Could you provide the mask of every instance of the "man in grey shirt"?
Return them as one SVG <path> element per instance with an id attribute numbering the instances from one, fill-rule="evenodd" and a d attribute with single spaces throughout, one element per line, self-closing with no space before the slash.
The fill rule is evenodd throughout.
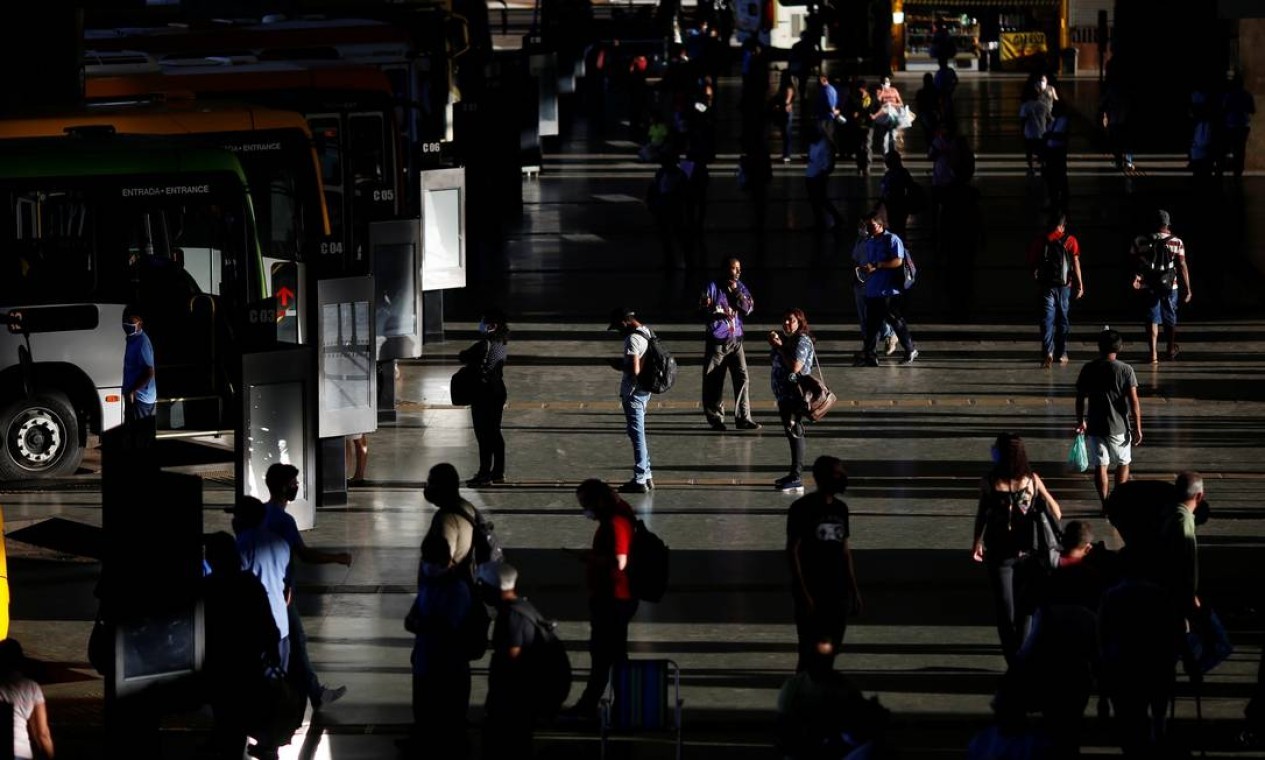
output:
<path id="1" fill-rule="evenodd" d="M 1109 328 L 1101 332 L 1098 339 L 1100 357 L 1088 363 L 1082 368 L 1076 384 L 1077 393 L 1076 400 L 1077 432 L 1087 435 L 1090 463 L 1095 469 L 1095 484 L 1105 515 L 1108 492 L 1108 466 L 1115 464 L 1115 484 L 1119 486 L 1128 481 L 1131 458 L 1131 446 L 1142 443 L 1141 412 L 1135 372 L 1131 366 L 1116 359 L 1124 341 L 1119 333 Z"/>

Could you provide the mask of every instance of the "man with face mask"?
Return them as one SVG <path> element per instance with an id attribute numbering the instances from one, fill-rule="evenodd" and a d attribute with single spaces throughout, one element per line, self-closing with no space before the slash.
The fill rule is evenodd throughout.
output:
<path id="1" fill-rule="evenodd" d="M 130 421 L 154 418 L 157 397 L 155 377 L 155 363 L 152 343 L 143 329 L 143 319 L 132 307 L 128 307 L 123 313 L 122 328 L 126 337 L 123 377 L 123 392 L 125 407 L 125 421 Z"/>
<path id="2" fill-rule="evenodd" d="M 830 670 L 843 640 L 848 614 L 859 614 L 862 610 L 862 599 L 857 585 L 849 543 L 850 531 L 848 505 L 838 496 L 846 491 L 848 479 L 841 460 L 831 456 L 821 456 L 815 461 L 812 469 L 817 491 L 795 501 L 788 511 L 786 551 L 792 578 L 792 592 L 799 645 L 797 672 Z"/>
<path id="3" fill-rule="evenodd" d="M 328 564 L 335 563 L 350 567 L 352 559 L 348 552 L 331 553 L 309 547 L 303 541 L 294 518 L 286 512 L 286 506 L 299 495 L 299 469 L 289 464 L 275 463 L 266 471 L 265 482 L 270 498 L 265 504 L 265 528 L 283 538 L 290 548 L 291 562 L 286 574 L 288 587 L 293 588 L 293 557 L 309 564 Z M 292 603 L 287 607 L 292 671 L 297 668 L 314 709 L 318 709 L 342 697 L 346 691 L 345 685 L 332 689 L 321 684 L 311 664 L 306 647 L 306 637 L 296 605 Z"/>
<path id="4" fill-rule="evenodd" d="M 450 563 L 452 567 L 461 567 L 465 578 L 473 580 L 473 549 L 475 524 L 481 520 L 478 510 L 460 495 L 460 479 L 456 469 L 451 463 L 440 463 L 430 469 L 423 493 L 425 500 L 437 507 L 438 511 L 431 523 L 427 535 L 440 534 L 449 544 Z M 422 576 L 419 568 L 419 582 Z"/>

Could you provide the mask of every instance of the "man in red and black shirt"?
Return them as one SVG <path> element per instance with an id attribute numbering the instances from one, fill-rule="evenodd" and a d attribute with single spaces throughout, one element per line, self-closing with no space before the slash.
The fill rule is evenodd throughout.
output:
<path id="1" fill-rule="evenodd" d="M 1066 231 L 1066 213 L 1055 213 L 1047 232 L 1039 236 L 1028 249 L 1028 262 L 1039 285 L 1043 304 L 1041 331 L 1043 354 L 1041 368 L 1050 368 L 1056 358 L 1063 365 L 1069 361 L 1066 348 L 1070 332 L 1069 308 L 1070 300 L 1083 298 L 1084 286 L 1079 258 L 1080 252 L 1077 239 Z"/>
<path id="2" fill-rule="evenodd" d="M 599 701 L 606 688 L 611 665 L 627 660 L 629 622 L 638 608 L 638 601 L 632 593 L 627 570 L 631 553 L 636 519 L 629 505 L 605 482 L 594 478 L 581 483 L 576 492 L 577 499 L 586 517 L 597 521 L 592 547 L 587 556 L 587 580 L 590 614 L 590 673 L 584 692 L 574 706 L 566 711 L 570 716 L 595 717 Z"/>

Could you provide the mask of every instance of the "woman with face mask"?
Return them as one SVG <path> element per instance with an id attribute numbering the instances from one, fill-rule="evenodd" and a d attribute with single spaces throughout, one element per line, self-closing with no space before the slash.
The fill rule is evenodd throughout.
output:
<path id="1" fill-rule="evenodd" d="M 1061 518 L 1061 509 L 1040 478 L 1031 468 L 1022 438 L 1011 433 L 1002 433 L 992 447 L 993 469 L 983 478 L 975 525 L 972 555 L 975 561 L 985 563 L 994 595 L 998 630 L 1004 655 L 1009 663 L 1022 644 L 1033 608 L 1034 587 L 1045 573 L 1039 555 L 1043 549 L 1040 537 L 1043 519 L 1053 520 L 1055 527 Z"/>
<path id="2" fill-rule="evenodd" d="M 503 483 L 505 472 L 505 442 L 500 428 L 508 393 L 503 378 L 503 368 L 506 360 L 509 329 L 504 313 L 498 309 L 486 309 L 479 324 L 480 337 L 472 346 L 460 353 L 458 358 L 464 365 L 476 367 L 480 381 L 470 407 L 472 422 L 479 451 L 479 467 L 477 472 L 467 483 L 467 487 L 476 488 Z"/>
<path id="3" fill-rule="evenodd" d="M 597 479 L 589 479 L 580 484 L 576 491 L 576 497 L 584 515 L 598 523 L 590 552 L 586 555 L 590 618 L 590 636 L 589 649 L 592 660 L 589 678 L 581 698 L 565 713 L 571 717 L 591 718 L 596 716 L 599 700 L 606 689 L 610 668 L 614 663 L 627 660 L 628 632 L 629 624 L 638 607 L 638 601 L 632 592 L 627 571 L 636 519 L 632 509 L 609 484 Z"/>

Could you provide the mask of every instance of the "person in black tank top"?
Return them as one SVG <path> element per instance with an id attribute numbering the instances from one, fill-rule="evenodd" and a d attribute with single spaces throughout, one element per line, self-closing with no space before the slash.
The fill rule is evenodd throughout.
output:
<path id="1" fill-rule="evenodd" d="M 1040 523 L 1040 512 L 1047 511 L 1053 520 L 1061 519 L 1061 510 L 1029 463 L 1023 441 L 1019 436 L 1003 432 L 993 445 L 994 468 L 983 478 L 975 523 L 972 555 L 974 560 L 985 564 L 994 596 L 998 631 L 1003 654 L 1009 664 L 1022 643 L 1033 607 L 1035 586 L 1044 571 L 1038 560 Z"/>

